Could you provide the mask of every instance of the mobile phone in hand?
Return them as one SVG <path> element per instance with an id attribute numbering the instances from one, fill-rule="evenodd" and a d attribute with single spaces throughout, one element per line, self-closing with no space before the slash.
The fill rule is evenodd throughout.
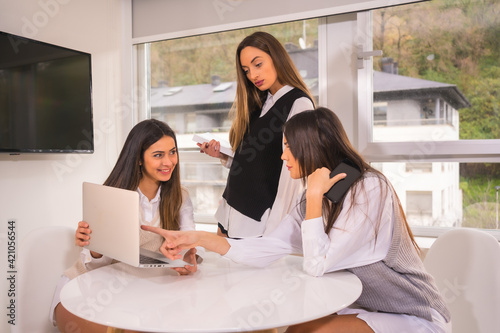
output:
<path id="1" fill-rule="evenodd" d="M 345 173 L 347 176 L 336 183 L 325 193 L 325 197 L 326 197 L 334 203 L 338 203 L 349 189 L 354 182 L 361 176 L 360 170 L 351 162 L 346 160 L 342 162 L 331 172 L 330 177 L 331 178 L 340 173 Z"/>

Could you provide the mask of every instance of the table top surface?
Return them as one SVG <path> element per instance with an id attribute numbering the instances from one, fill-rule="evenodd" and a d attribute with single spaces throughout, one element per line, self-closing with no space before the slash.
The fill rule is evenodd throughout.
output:
<path id="1" fill-rule="evenodd" d="M 237 264 L 214 253 L 208 252 L 205 256 L 204 262 L 198 266 L 198 272 L 192 275 L 180 276 L 173 270 L 162 268 L 136 268 L 120 263 L 107 266 L 86 273 L 70 281 L 61 291 L 61 301 L 66 309 L 78 316 L 108 326 L 151 332 L 236 332 L 256 330 L 286 326 L 311 320 L 331 314 L 353 303 L 360 296 L 362 288 L 360 280 L 354 275 L 344 271 L 329 273 L 321 277 L 312 277 L 302 271 L 302 256 L 287 256 L 264 268 L 256 268 Z"/>

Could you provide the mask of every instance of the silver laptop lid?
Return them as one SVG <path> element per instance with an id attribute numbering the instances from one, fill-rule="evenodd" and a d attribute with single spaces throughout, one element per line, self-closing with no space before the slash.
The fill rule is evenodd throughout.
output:
<path id="1" fill-rule="evenodd" d="M 126 263 L 133 266 L 139 266 L 139 254 L 140 246 L 139 237 L 140 229 L 139 192 L 117 188 L 87 182 L 83 182 L 83 220 L 87 222 L 92 230 L 90 243 L 87 247 L 88 249 Z"/>

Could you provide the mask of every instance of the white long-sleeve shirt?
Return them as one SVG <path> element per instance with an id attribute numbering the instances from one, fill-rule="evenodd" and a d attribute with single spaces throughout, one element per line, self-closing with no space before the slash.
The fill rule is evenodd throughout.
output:
<path id="1" fill-rule="evenodd" d="M 351 192 L 347 193 L 341 212 L 329 234 L 324 231 L 325 223 L 322 217 L 304 221 L 300 212 L 300 197 L 296 202 L 295 206 L 291 211 L 273 232 L 260 238 L 250 238 L 242 240 L 227 239 L 231 246 L 225 257 L 238 262 L 254 266 L 265 266 L 285 255 L 292 254 L 304 254 L 304 269 L 309 275 L 320 276 L 328 272 L 366 265 L 379 261 L 386 257 L 392 239 L 393 219 L 393 211 L 391 191 L 384 182 L 379 182 L 378 177 L 366 177 L 361 181 L 364 185 L 364 190 L 358 190 L 354 205 L 351 209 Z M 377 237 L 375 242 L 375 228 L 377 228 Z"/>
<path id="2" fill-rule="evenodd" d="M 296 197 L 303 189 L 301 181 L 292 179 L 286 166 L 286 162 L 283 162 L 280 175 L 277 194 L 273 206 L 265 211 L 260 222 L 240 213 L 240 212 L 230 206 L 224 198 L 221 198 L 221 202 L 215 214 L 216 220 L 227 230 L 229 230 L 229 236 L 234 238 L 257 237 L 268 233 L 275 229 L 281 220 L 283 219 L 293 206 Z M 261 112 L 260 117 L 264 116 L 280 98 L 293 89 L 293 87 L 286 85 L 279 90 L 273 95 L 269 93 Z M 314 107 L 311 101 L 305 97 L 301 97 L 294 101 L 289 114 L 287 120 L 297 113 L 307 110 L 312 110 Z M 232 158 L 228 158 L 225 167 L 230 168 L 232 162 Z"/>

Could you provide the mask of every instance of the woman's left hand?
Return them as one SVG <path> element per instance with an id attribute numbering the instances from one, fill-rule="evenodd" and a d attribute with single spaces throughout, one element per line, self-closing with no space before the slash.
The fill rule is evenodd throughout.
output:
<path id="1" fill-rule="evenodd" d="M 176 271 L 181 275 L 186 275 L 194 273 L 197 271 L 197 262 L 196 254 L 197 250 L 194 248 L 190 248 L 185 254 L 183 260 L 193 265 L 186 265 L 183 267 L 175 267 L 170 269 L 172 269 Z"/>
<path id="2" fill-rule="evenodd" d="M 346 177 L 346 173 L 341 173 L 331 178 L 330 177 L 331 172 L 328 168 L 324 167 L 322 168 L 316 169 L 313 173 L 308 176 L 307 181 L 307 191 L 306 193 L 307 197 L 317 197 L 321 198 L 332 186 L 340 180 Z"/>
<path id="3" fill-rule="evenodd" d="M 346 173 L 341 173 L 330 178 L 331 171 L 327 168 L 323 167 L 316 170 L 308 176 L 307 180 L 306 203 L 306 214 L 305 219 L 307 220 L 320 217 L 322 216 L 322 207 L 323 195 L 337 182 L 342 179 L 346 177 Z"/>

